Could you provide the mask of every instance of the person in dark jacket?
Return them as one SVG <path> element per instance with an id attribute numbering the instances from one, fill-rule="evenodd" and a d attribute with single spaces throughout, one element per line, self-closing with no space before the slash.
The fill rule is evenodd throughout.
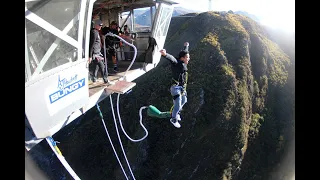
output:
<path id="1" fill-rule="evenodd" d="M 109 58 L 112 60 L 113 64 L 113 73 L 117 73 L 118 71 L 116 55 L 116 50 L 120 45 L 120 40 L 116 37 L 107 36 L 105 35 L 110 32 L 116 35 L 120 36 L 120 32 L 121 33 L 118 29 L 118 25 L 117 25 L 116 21 L 112 21 L 110 25 L 110 27 L 106 27 L 102 28 L 102 34 L 106 36 L 105 44 L 106 42 L 106 47 L 108 54 L 108 60 Z"/>
<path id="2" fill-rule="evenodd" d="M 104 83 L 110 83 L 107 78 L 108 74 L 107 76 L 106 69 L 104 63 L 104 58 L 101 52 L 101 38 L 99 32 L 101 30 L 102 24 L 103 26 L 101 19 L 100 21 L 99 19 L 94 21 L 94 28 L 91 30 L 89 48 L 89 63 L 91 63 L 93 64 L 95 68 L 94 70 L 92 82 L 96 82 L 97 78 L 98 71 L 100 68 L 100 70 Z"/>
<path id="3" fill-rule="evenodd" d="M 173 98 L 173 107 L 170 121 L 176 128 L 180 128 L 181 126 L 179 122 L 180 120 L 181 122 L 180 112 L 182 108 L 185 104 L 187 101 L 187 93 L 186 89 L 188 77 L 188 72 L 187 65 L 190 59 L 189 50 L 188 52 L 189 43 L 185 41 L 184 46 L 184 50 L 180 51 L 178 57 L 179 58 L 176 58 L 170 54 L 168 53 L 167 53 L 165 49 L 160 50 L 161 55 L 171 62 L 172 76 L 172 86 L 170 87 L 170 91 Z"/>

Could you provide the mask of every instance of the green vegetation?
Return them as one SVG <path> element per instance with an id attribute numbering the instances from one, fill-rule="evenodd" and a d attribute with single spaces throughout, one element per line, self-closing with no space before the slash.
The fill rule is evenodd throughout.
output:
<path id="1" fill-rule="evenodd" d="M 244 39 L 247 35 L 248 37 L 248 34 L 244 27 L 242 26 L 241 22 L 239 22 L 237 18 L 238 16 L 239 15 L 231 14 L 227 14 L 226 17 L 226 19 L 230 25 L 232 30 L 237 32 L 238 33 L 244 35 Z"/>
<path id="2" fill-rule="evenodd" d="M 205 43 L 202 45 L 207 46 L 208 44 L 206 43 L 208 43 L 213 46 L 219 49 L 220 50 L 218 39 L 218 36 L 216 35 L 211 34 L 213 33 L 209 33 L 201 42 Z"/>
<path id="3" fill-rule="evenodd" d="M 189 23 L 187 22 L 185 23 L 181 26 L 181 30 L 184 30 L 188 28 L 189 27 Z"/>
<path id="4" fill-rule="evenodd" d="M 253 114 L 252 115 L 250 126 L 249 133 L 250 140 L 254 140 L 259 133 L 259 130 L 264 120 L 263 117 L 262 117 L 257 113 Z"/>
<path id="5" fill-rule="evenodd" d="M 225 75 L 226 75 L 230 76 L 235 77 L 234 71 L 232 67 L 230 66 L 232 65 L 222 65 L 222 68 L 224 72 L 225 70 Z"/>

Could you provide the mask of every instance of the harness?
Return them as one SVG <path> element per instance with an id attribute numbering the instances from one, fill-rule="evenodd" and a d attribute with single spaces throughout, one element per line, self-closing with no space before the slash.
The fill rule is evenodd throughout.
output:
<path id="1" fill-rule="evenodd" d="M 186 75 L 186 79 L 184 81 L 183 78 L 184 77 L 181 77 L 181 74 L 179 75 L 179 79 L 182 78 L 183 81 L 182 82 L 182 83 L 186 83 L 183 85 L 180 85 L 181 89 L 181 90 L 180 94 L 175 95 L 173 96 L 173 100 L 177 99 L 178 97 L 182 95 L 186 95 L 185 92 L 186 94 L 186 89 L 185 91 L 186 85 L 187 80 L 188 82 L 188 73 L 189 72 L 185 71 Z M 171 85 L 174 86 L 179 86 L 180 82 L 177 80 L 173 78 L 172 77 L 172 81 L 175 82 Z"/>
<path id="2" fill-rule="evenodd" d="M 177 99 L 180 95 L 181 95 L 183 94 L 178 94 L 174 96 L 173 95 L 173 100 Z"/>
<path id="3" fill-rule="evenodd" d="M 177 99 L 178 97 L 182 95 L 186 95 L 185 92 L 184 87 L 183 86 L 179 86 L 181 89 L 180 94 L 179 94 L 172 96 L 173 100 Z M 172 84 L 172 86 L 178 86 L 178 84 Z M 173 78 L 173 80 L 174 80 L 174 79 Z"/>

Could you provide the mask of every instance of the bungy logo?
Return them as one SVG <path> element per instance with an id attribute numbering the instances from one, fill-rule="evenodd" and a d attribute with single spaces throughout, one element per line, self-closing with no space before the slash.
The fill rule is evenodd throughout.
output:
<path id="1" fill-rule="evenodd" d="M 70 79 L 64 78 L 60 80 L 60 74 L 58 77 L 58 86 L 57 89 L 59 90 L 49 95 L 50 102 L 51 104 L 66 96 L 79 89 L 83 87 L 84 87 L 85 83 L 85 78 L 81 79 L 82 80 L 77 80 L 77 75 L 75 75 L 69 78 Z"/>

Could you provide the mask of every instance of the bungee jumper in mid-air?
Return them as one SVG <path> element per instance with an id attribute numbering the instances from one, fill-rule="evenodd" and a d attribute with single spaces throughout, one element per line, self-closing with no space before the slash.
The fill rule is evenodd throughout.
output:
<path id="1" fill-rule="evenodd" d="M 180 112 L 187 101 L 187 93 L 186 89 L 188 77 L 188 72 L 187 65 L 190 59 L 189 50 L 188 52 L 189 44 L 190 43 L 186 42 L 184 44 L 184 50 L 180 51 L 177 58 L 168 53 L 167 53 L 165 49 L 160 50 L 161 55 L 166 59 L 171 62 L 172 76 L 172 84 L 170 88 L 170 92 L 172 96 L 173 100 L 173 106 L 171 109 L 171 117 L 170 121 L 176 128 L 180 128 L 181 126 L 179 122 L 181 119 Z"/>

